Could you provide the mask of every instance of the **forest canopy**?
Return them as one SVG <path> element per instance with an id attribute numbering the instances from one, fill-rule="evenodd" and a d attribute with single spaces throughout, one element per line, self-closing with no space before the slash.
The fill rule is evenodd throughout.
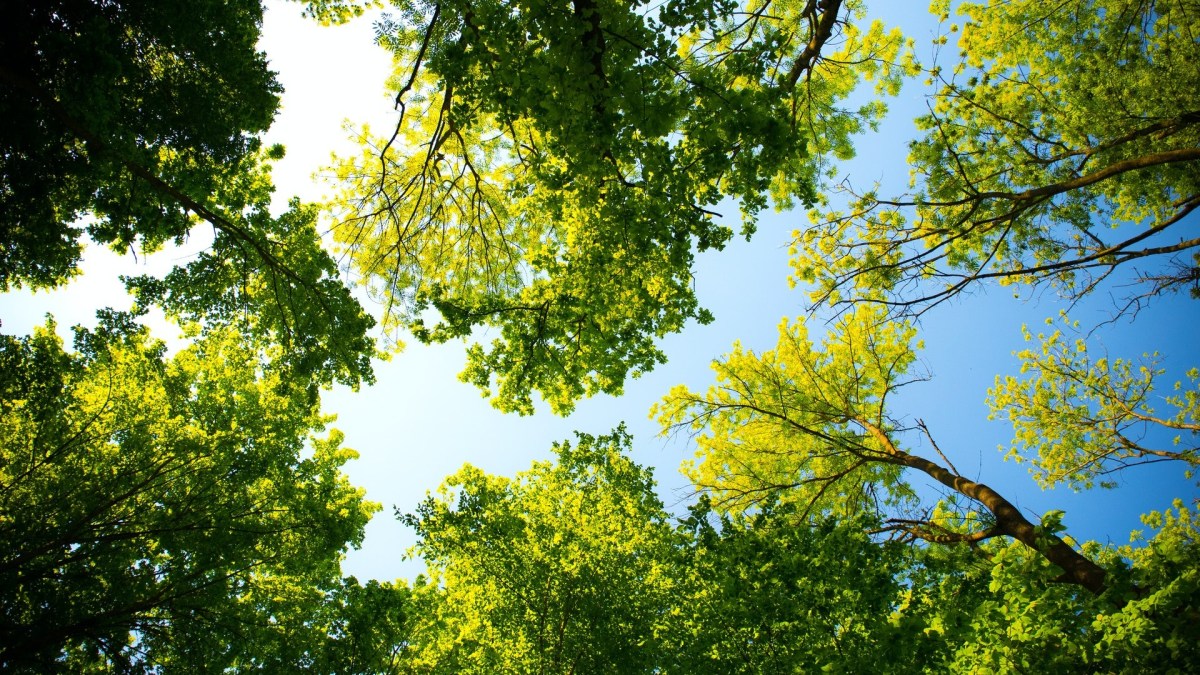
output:
<path id="1" fill-rule="evenodd" d="M 75 276 L 86 239 L 120 252 L 144 256 L 202 234 L 200 223 L 212 228 L 213 245 L 163 278 L 131 277 L 125 280 L 143 313 L 155 305 L 181 321 L 200 321 L 206 326 L 229 325 L 287 348 L 280 355 L 301 379 L 312 377 L 317 384 L 371 382 L 373 341 L 367 333 L 374 324 L 339 279 L 336 263 L 317 238 L 314 209 L 295 200 L 285 214 L 270 214 L 270 163 L 284 156 L 282 146 L 262 147 L 261 137 L 278 111 L 280 88 L 256 46 L 263 16 L 259 1 L 164 2 L 138 0 L 119 2 L 30 2 L 9 12 L 0 43 L 0 112 L 6 122 L 0 130 L 0 288 L 59 288 Z"/>
<path id="2" fill-rule="evenodd" d="M 641 673 L 912 672 L 1189 672 L 1200 667 L 1200 549 L 1196 520 L 1200 382 L 1194 353 L 1156 353 L 1152 333 L 1191 331 L 1192 306 L 1150 326 L 1149 308 L 1198 295 L 1200 174 L 1200 5 L 1193 1 L 933 2 L 934 46 L 877 18 L 862 0 L 670 0 L 664 3 L 419 0 L 316 0 L 277 6 L 329 25 L 368 21 L 391 62 L 391 125 L 351 127 L 356 149 L 330 160 L 331 195 L 302 194 L 272 208 L 273 168 L 286 153 L 265 140 L 284 94 L 262 45 L 261 3 L 60 0 L 13 8 L 0 36 L 0 290 L 61 289 L 85 272 L 87 246 L 104 246 L 135 259 L 196 237 L 206 244 L 161 275 L 124 274 L 131 299 L 67 333 L 49 316 L 27 334 L 0 334 L 0 667 L 15 672 Z M 717 320 L 696 282 L 700 254 L 726 256 L 736 237 L 790 239 L 760 227 L 775 209 L 791 213 L 790 278 L 803 294 L 768 310 L 784 316 L 769 347 L 739 342 L 653 405 L 654 426 L 687 442 L 687 495 L 669 504 L 624 423 L 576 433 L 512 477 L 487 470 L 483 451 L 432 490 L 392 509 L 416 537 L 407 557 L 425 565 L 415 578 L 360 581 L 343 568 L 380 505 L 346 475 L 363 439 L 335 429 L 321 402 L 337 384 L 368 398 L 387 345 L 397 360 L 420 359 L 430 344 L 464 343 L 463 379 L 502 413 L 571 415 L 586 397 L 613 396 L 669 359 L 670 336 Z M 984 463 L 973 433 L 945 435 L 909 393 L 930 385 L 923 342 L 940 315 L 967 325 L 987 290 L 1004 286 L 1053 316 L 1044 331 L 1012 325 L 1027 344 L 979 400 L 1014 432 L 999 454 L 1030 469 L 1023 484 Z M 1034 513 L 1021 498 L 1037 487 L 1116 492 L 1139 471 L 1183 474 L 1189 490 L 1163 498 L 1126 545 L 1084 539 L 1063 508 Z M 874 169 L 909 181 L 896 193 L 843 172 L 890 105 L 926 95 L 909 148 Z M 1110 352 L 1104 336 L 1131 331 L 1144 354 Z M 155 308 L 183 337 L 169 346 L 150 333 Z M 390 435 L 441 423 L 394 411 Z M 1108 322 L 1080 321 L 1096 298 L 1111 298 Z M 454 409 L 443 418 L 455 425 L 488 424 Z"/>
<path id="3" fill-rule="evenodd" d="M 953 23 L 959 58 L 930 67 L 927 80 L 937 88 L 927 114 L 916 120 L 923 133 L 909 150 L 910 192 L 892 197 L 846 187 L 847 205 L 813 210 L 811 227 L 797 233 L 795 265 L 796 280 L 811 283 L 814 302 L 852 303 L 864 298 L 885 303 L 899 312 L 919 312 L 988 279 L 1004 284 L 1048 284 L 1076 299 L 1095 290 L 1120 268 L 1134 267 L 1137 284 L 1125 294 L 1123 310 L 1134 311 L 1153 296 L 1180 291 L 1200 295 L 1200 242 L 1188 217 L 1200 203 L 1200 75 L 1192 65 L 1200 54 L 1200 6 L 1188 0 L 1149 3 L 1098 0 L 1066 3 L 1050 11 L 1033 2 L 957 4 L 963 24 Z M 949 20 L 950 2 L 935 2 L 932 10 Z"/>
<path id="4" fill-rule="evenodd" d="M 334 237 L 351 256 L 351 266 L 383 304 L 384 326 L 405 328 L 421 342 L 439 342 L 471 335 L 476 327 L 494 327 L 500 337 L 472 345 L 462 378 L 488 392 L 499 409 L 530 414 L 535 392 L 558 414 L 569 413 L 578 399 L 598 393 L 619 394 L 625 381 L 666 360 L 656 341 L 691 321 L 712 321 L 694 293 L 692 271 L 695 253 L 724 247 L 735 233 L 717 211 L 727 199 L 736 203 L 742 235 L 750 236 L 764 208 L 814 204 L 822 166 L 831 158 L 852 155 L 851 135 L 878 121 L 885 107 L 877 99 L 853 109 L 843 103 L 861 80 L 874 80 L 877 93 L 895 93 L 901 77 L 913 68 L 907 40 L 878 22 L 865 22 L 861 2 L 752 4 L 744 11 L 732 4 L 674 2 L 661 6 L 580 0 L 572 3 L 401 2 L 375 26 L 380 44 L 393 52 L 396 123 L 381 135 L 362 130 L 360 155 L 345 158 L 334 168 L 340 192 L 333 205 Z M 313 3 L 308 8 L 322 18 L 338 18 L 337 6 Z M 428 326 L 430 308 L 441 316 Z"/>

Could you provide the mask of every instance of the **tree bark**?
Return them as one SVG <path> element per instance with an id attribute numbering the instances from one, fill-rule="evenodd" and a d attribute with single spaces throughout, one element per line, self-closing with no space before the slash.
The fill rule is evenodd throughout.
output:
<path id="1" fill-rule="evenodd" d="M 1064 570 L 1066 579 L 1083 587 L 1097 595 L 1105 590 L 1105 570 L 1081 554 L 1053 533 L 1038 530 L 1014 505 L 989 486 L 964 478 L 925 458 L 897 451 L 894 456 L 899 464 L 919 470 L 957 492 L 982 504 L 995 517 L 997 533 L 1010 536 L 1036 551 L 1046 559 Z"/>
<path id="2" fill-rule="evenodd" d="M 1053 533 L 1038 530 L 1012 503 L 986 484 L 970 480 L 928 459 L 899 450 L 884 431 L 879 427 L 862 420 L 856 420 L 882 447 L 887 457 L 884 461 L 920 471 L 955 491 L 983 505 L 995 517 L 995 525 L 992 529 L 996 534 L 1009 536 L 1024 544 L 1064 570 L 1064 580 L 1077 584 L 1097 595 L 1105 591 L 1105 570 L 1081 554 Z"/>

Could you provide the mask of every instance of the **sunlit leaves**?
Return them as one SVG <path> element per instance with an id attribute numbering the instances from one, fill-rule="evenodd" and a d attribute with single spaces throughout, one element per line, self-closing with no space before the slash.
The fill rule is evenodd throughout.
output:
<path id="1" fill-rule="evenodd" d="M 308 389 L 315 396 L 315 388 L 336 382 L 354 387 L 375 381 L 370 359 L 375 355 L 375 342 L 367 334 L 374 323 L 343 283 L 332 258 L 323 248 L 315 226 L 316 209 L 293 200 L 287 212 L 272 218 L 266 206 L 268 192 L 263 192 L 237 233 L 218 232 L 211 246 L 160 279 L 144 275 L 123 279 L 137 301 L 137 311 L 145 312 L 155 305 L 163 307 L 167 316 L 181 323 L 204 325 L 204 331 L 220 331 L 231 327 L 246 334 L 248 340 L 261 340 L 279 346 L 276 365 L 289 373 L 288 384 Z"/>
<path id="2" fill-rule="evenodd" d="M 989 404 L 996 415 L 1004 414 L 1012 421 L 1016 435 L 1008 456 L 1031 463 L 1031 473 L 1044 488 L 1066 483 L 1077 489 L 1090 489 L 1098 479 L 1103 487 L 1116 486 L 1109 474 L 1125 467 L 1148 462 L 1174 460 L 1183 462 L 1190 470 L 1200 463 L 1197 455 L 1200 406 L 1196 370 L 1189 372 L 1187 381 L 1175 382 L 1174 393 L 1166 396 L 1155 394 L 1155 381 L 1165 373 L 1156 355 L 1146 355 L 1142 361 L 1092 356 L 1084 339 L 1070 340 L 1070 332 L 1057 331 L 1036 335 L 1038 346 L 1016 354 L 1022 361 L 1021 376 L 997 377 L 995 387 L 989 391 Z M 1026 329 L 1027 342 L 1036 338 Z M 1068 322 L 1067 331 L 1075 328 Z"/>
<path id="3" fill-rule="evenodd" d="M 1136 536 L 1137 546 L 1103 547 L 1091 541 L 1083 547 L 1110 570 L 1113 589 L 1099 598 L 1062 584 L 1045 582 L 1056 573 L 1019 545 L 987 545 L 988 559 L 968 561 L 948 550 L 934 548 L 924 559 L 928 569 L 918 572 L 913 599 L 928 606 L 917 611 L 932 620 L 956 646 L 941 670 L 948 672 L 997 672 L 1006 670 L 1116 672 L 1183 672 L 1196 659 L 1197 625 L 1191 613 L 1200 592 L 1200 578 L 1196 571 L 1197 535 L 1194 511 L 1177 501 L 1171 510 L 1146 515 L 1145 524 L 1158 530 L 1153 537 Z"/>
<path id="4" fill-rule="evenodd" d="M 945 27 L 961 49 L 959 62 L 932 68 L 929 83 L 938 87 L 929 114 L 917 120 L 925 135 L 910 146 L 911 193 L 892 198 L 848 191 L 848 205 L 827 203 L 811 213 L 812 228 L 795 233 L 795 281 L 812 284 L 812 301 L 836 303 L 866 299 L 885 300 L 901 311 L 920 311 L 979 281 L 1050 283 L 1076 298 L 1089 292 L 1120 265 L 1146 258 L 1156 264 L 1139 275 L 1145 286 L 1131 298 L 1131 306 L 1152 294 L 1195 286 L 1194 236 L 1154 236 L 1178 226 L 1200 203 L 1198 173 L 1200 128 L 1196 6 L 1188 0 L 1153 4 L 1108 0 L 1069 2 L 1049 8 L 1038 2 L 964 3 L 955 8 L 967 21 Z M 947 21 L 950 8 L 936 7 Z"/>
<path id="5" fill-rule="evenodd" d="M 685 468 L 693 483 L 712 492 L 717 505 L 737 512 L 771 496 L 801 504 L 805 512 L 848 516 L 909 495 L 908 486 L 900 480 L 900 468 L 887 460 L 894 448 L 882 445 L 880 435 L 894 426 L 885 409 L 888 395 L 911 379 L 907 372 L 915 357 L 910 345 L 915 332 L 911 326 L 886 322 L 879 309 L 864 307 L 840 320 L 821 345 L 814 345 L 803 322 L 781 324 L 778 348 L 758 355 L 738 347 L 713 365 L 717 383 L 703 396 L 678 386 L 652 412 L 667 429 L 674 427 L 697 434 L 697 461 Z"/>
<path id="6" fill-rule="evenodd" d="M 858 3 L 747 5 L 690 1 L 653 8 L 581 0 L 554 7 L 531 3 L 400 2 L 377 26 L 378 41 L 395 54 L 398 121 L 393 134 L 361 134 L 362 155 L 340 162 L 335 173 L 341 191 L 331 206 L 337 239 L 352 255 L 352 268 L 383 301 L 386 327 L 408 329 L 420 341 L 469 337 L 475 327 L 494 326 L 501 335 L 490 344 L 473 345 L 463 379 L 479 386 L 504 410 L 532 413 L 535 391 L 558 413 L 568 413 L 579 398 L 600 392 L 619 394 L 625 380 L 666 360 L 655 342 L 693 319 L 708 320 L 694 293 L 691 274 L 694 251 L 723 247 L 734 231 L 713 209 L 724 199 L 737 200 L 747 236 L 770 199 L 780 206 L 812 202 L 822 154 L 850 155 L 849 137 L 883 113 L 879 102 L 848 112 L 837 106 L 864 77 L 893 93 L 907 64 L 903 38 L 876 25 L 863 31 L 847 17 L 862 18 Z M 429 310 L 437 310 L 441 319 L 431 327 Z"/>
<path id="7" fill-rule="evenodd" d="M 1131 583 L 1150 590 L 1115 610 L 1097 615 L 1093 626 L 1102 636 L 1096 649 L 1117 663 L 1146 664 L 1158 661 L 1180 664 L 1195 663 L 1199 657 L 1200 633 L 1193 611 L 1200 601 L 1200 573 L 1195 562 L 1200 551 L 1200 529 L 1194 503 L 1190 508 L 1176 499 L 1171 508 L 1143 515 L 1143 524 L 1158 531 L 1148 539 L 1137 532 L 1132 540 L 1135 545 L 1119 548 L 1119 553 L 1131 561 Z"/>
<path id="8" fill-rule="evenodd" d="M 406 520 L 421 538 L 415 549 L 428 563 L 432 580 L 445 596 L 418 624 L 405 657 L 419 669 L 441 672 L 653 672 L 653 629 L 670 593 L 670 531 L 662 505 L 654 494 L 651 474 L 626 458 L 630 438 L 621 428 L 609 435 L 597 437 L 580 434 L 577 443 L 556 445 L 557 462 L 540 462 L 513 479 L 488 475 L 469 465 L 450 478 Z"/>

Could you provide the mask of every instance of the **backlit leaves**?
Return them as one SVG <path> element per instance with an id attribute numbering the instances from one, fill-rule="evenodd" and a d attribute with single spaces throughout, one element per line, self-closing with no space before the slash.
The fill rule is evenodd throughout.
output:
<path id="1" fill-rule="evenodd" d="M 414 550 L 428 562 L 431 580 L 444 596 L 429 615 L 423 617 L 412 638 L 413 647 L 405 656 L 418 670 L 437 672 L 654 672 L 653 629 L 670 591 L 670 530 L 649 473 L 626 458 L 630 438 L 622 428 L 599 438 L 580 434 L 577 443 L 556 445 L 557 462 L 540 462 L 513 479 L 488 475 L 468 464 L 404 519 L 421 538 Z"/>
<path id="2" fill-rule="evenodd" d="M 1087 294 L 1117 267 L 1143 259 L 1156 266 L 1139 273 L 1144 288 L 1129 298 L 1131 308 L 1155 293 L 1195 286 L 1195 238 L 1179 229 L 1200 202 L 1197 166 L 1200 161 L 1200 80 L 1196 80 L 1198 10 L 1191 0 L 1155 3 L 1108 0 L 1059 3 L 1050 9 L 1038 2 L 964 3 L 956 8 L 965 18 L 958 41 L 960 61 L 930 70 L 930 83 L 938 86 L 929 114 L 917 120 L 925 135 L 910 146 L 911 193 L 888 199 L 874 191 L 848 192 L 846 207 L 823 206 L 811 212 L 812 228 L 795 233 L 795 281 L 812 284 L 813 302 L 884 301 L 899 311 L 921 311 L 980 281 L 1051 283 L 1074 298 Z"/>
<path id="3" fill-rule="evenodd" d="M 725 199 L 736 200 L 746 236 L 771 198 L 779 206 L 811 202 L 823 154 L 850 155 L 849 136 L 883 113 L 878 102 L 850 112 L 837 106 L 863 77 L 876 80 L 881 90 L 894 92 L 906 66 L 904 39 L 876 25 L 864 31 L 849 20 L 862 16 L 857 2 L 758 4 L 679 2 L 656 8 L 578 0 L 562 6 L 527 3 L 402 2 L 376 26 L 379 42 L 395 54 L 398 126 L 385 135 L 361 134 L 362 155 L 342 160 L 334 171 L 341 191 L 331 206 L 337 240 L 352 254 L 352 268 L 383 302 L 385 327 L 409 329 L 418 340 L 437 342 L 470 336 L 475 327 L 492 326 L 500 335 L 489 344 L 472 345 L 463 379 L 492 394 L 497 408 L 528 414 L 537 391 L 555 412 L 568 413 L 577 399 L 596 393 L 620 394 L 624 381 L 666 360 L 656 341 L 692 320 L 709 320 L 694 294 L 691 273 L 694 252 L 723 247 L 734 231 L 714 209 Z M 432 327 L 430 309 L 441 315 Z"/>
<path id="4" fill-rule="evenodd" d="M 778 348 L 758 355 L 738 347 L 713 365 L 717 382 L 702 396 L 679 386 L 651 411 L 665 427 L 696 433 L 697 461 L 686 466 L 689 477 L 699 487 L 712 492 L 719 507 L 737 512 L 773 496 L 800 504 L 804 512 L 849 516 L 910 495 L 908 486 L 900 480 L 900 467 L 889 461 L 890 448 L 880 445 L 880 438 L 871 429 L 885 432 L 895 427 L 885 407 L 889 395 L 912 378 L 906 373 L 916 356 L 909 346 L 915 332 L 911 325 L 886 323 L 880 310 L 865 307 L 840 320 L 821 345 L 814 345 L 803 322 L 781 324 Z"/>
<path id="5" fill-rule="evenodd" d="M 1057 331 L 1036 336 L 1039 347 L 1020 351 L 1021 376 L 997 377 L 995 387 L 989 391 L 989 404 L 997 415 L 1004 413 L 1013 423 L 1016 436 L 1008 456 L 1030 462 L 1033 475 L 1044 488 L 1066 483 L 1078 490 L 1091 488 L 1098 479 L 1102 487 L 1114 487 L 1116 482 L 1106 476 L 1131 465 L 1170 460 L 1183 462 L 1190 470 L 1200 463 L 1197 453 L 1198 414 L 1200 410 L 1197 372 L 1193 368 L 1186 380 L 1175 383 L 1173 395 L 1155 394 L 1155 383 L 1166 371 L 1158 365 L 1158 355 L 1146 355 L 1141 362 L 1121 358 L 1093 357 L 1082 337 L 1072 341 L 1069 332 Z M 1026 329 L 1026 341 L 1034 341 L 1034 336 Z"/>

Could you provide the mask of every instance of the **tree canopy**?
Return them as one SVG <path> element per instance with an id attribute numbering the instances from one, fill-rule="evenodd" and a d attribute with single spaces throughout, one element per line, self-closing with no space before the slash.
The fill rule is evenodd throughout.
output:
<path id="1" fill-rule="evenodd" d="M 1135 309 L 1153 295 L 1184 289 L 1197 294 L 1199 240 L 1192 236 L 1188 217 L 1200 203 L 1200 76 L 1192 65 L 1200 55 L 1200 9 L 1192 0 L 1146 3 L 1123 0 L 1086 0 L 1048 7 L 1038 2 L 957 3 L 955 9 L 965 20 L 950 25 L 942 45 L 957 34 L 957 58 L 929 69 L 930 82 L 938 86 L 928 113 L 917 121 L 924 133 L 910 148 L 910 194 L 882 197 L 877 190 L 850 191 L 847 206 L 829 202 L 812 212 L 813 226 L 796 232 L 795 279 L 811 284 L 814 302 L 879 301 L 901 311 L 920 311 L 985 280 L 1029 284 L 1050 283 L 1075 298 L 1089 293 L 1121 266 L 1142 282 L 1126 300 L 1125 309 Z M 940 0 L 932 9 L 949 21 L 950 1 Z"/>
<path id="2" fill-rule="evenodd" d="M 126 316 L 111 313 L 95 332 L 77 331 L 76 352 L 65 352 L 51 323 L 28 338 L 4 337 L 0 421 L 0 573 L 3 591 L 0 661 L 6 668 L 45 672 L 55 663 L 70 670 L 132 669 L 161 664 L 182 670 L 232 665 L 247 656 L 243 632 L 274 621 L 262 603 L 270 594 L 291 586 L 326 588 L 338 582 L 340 552 L 361 542 L 365 521 L 377 508 L 340 473 L 340 466 L 356 453 L 341 446 L 340 432 L 319 435 L 326 425 L 304 388 L 288 382 L 286 372 L 266 367 L 267 355 L 232 331 L 215 331 L 171 358 Z"/>
<path id="3" fill-rule="evenodd" d="M 211 246 L 161 279 L 144 276 L 124 280 L 136 296 L 132 314 L 104 308 L 94 332 L 77 327 L 75 352 L 64 350 L 52 320 L 28 337 L 0 336 L 0 534 L 5 548 L 0 560 L 0 664 L 17 672 L 150 672 L 249 668 L 255 663 L 299 668 L 329 657 L 315 640 L 310 649 L 291 644 L 300 633 L 372 633 L 339 599 L 361 598 L 389 611 L 377 588 L 341 578 L 341 553 L 361 542 L 366 519 L 377 509 L 339 470 L 353 456 L 316 407 L 321 386 L 371 381 L 374 344 L 367 332 L 374 323 L 343 284 L 315 229 L 316 210 L 295 200 L 283 215 L 272 215 L 270 167 L 284 149 L 263 147 L 259 135 L 272 123 L 280 90 L 257 46 L 263 13 L 259 2 L 133 2 L 47 2 L 13 6 L 0 30 L 0 149 L 0 288 L 54 289 L 77 275 L 85 237 L 123 253 L 148 254 L 191 236 L 201 221 L 214 229 Z M 184 328 L 188 345 L 172 357 L 136 321 L 156 304 Z M 380 655 L 343 643 L 334 651 L 368 663 Z M 308 602 L 286 609 L 279 597 L 304 597 Z"/>
<path id="4" fill-rule="evenodd" d="M 0 110 L 6 123 L 0 131 L 0 291 L 15 287 L 54 288 L 77 274 L 85 237 L 121 252 L 151 254 L 170 242 L 183 243 L 199 220 L 213 227 L 214 243 L 204 254 L 162 279 L 129 279 L 143 311 L 152 304 L 183 320 L 204 319 L 204 326 L 234 326 L 287 347 L 286 357 L 301 379 L 312 375 L 317 383 L 370 381 L 374 343 L 366 332 L 375 324 L 339 280 L 336 266 L 316 235 L 314 210 L 294 202 L 288 212 L 276 218 L 270 213 L 270 162 L 283 156 L 283 147 L 263 148 L 259 136 L 274 120 L 280 88 L 257 46 L 263 13 L 260 2 L 133 2 L 37 2 L 14 8 L 0 34 Z"/>
<path id="5" fill-rule="evenodd" d="M 670 528 L 648 472 L 625 457 L 631 439 L 621 428 L 606 436 L 580 435 L 576 443 L 555 446 L 556 463 L 540 463 L 513 479 L 490 476 L 469 465 L 450 477 L 406 519 L 420 538 L 415 550 L 429 565 L 430 582 L 441 591 L 437 609 L 421 619 L 412 641 L 414 669 L 436 672 L 654 672 L 656 623 L 672 589 L 669 576 Z"/>
<path id="6" fill-rule="evenodd" d="M 469 336 L 476 327 L 495 326 L 500 336 L 488 345 L 472 344 L 462 378 L 491 393 L 500 410 L 531 413 L 535 391 L 558 413 L 568 413 L 579 398 L 599 392 L 619 394 L 625 381 L 666 360 L 655 341 L 691 320 L 710 321 L 695 295 L 691 271 L 695 252 L 724 247 L 734 232 L 716 210 L 724 199 L 736 200 L 745 236 L 753 233 L 757 216 L 772 201 L 777 205 L 812 204 L 824 156 L 851 154 L 850 135 L 879 119 L 884 106 L 877 100 L 852 110 L 840 105 L 861 79 L 876 79 L 878 91 L 895 92 L 907 62 L 904 39 L 877 23 L 862 27 L 860 2 L 753 3 L 673 2 L 658 6 L 580 0 L 559 6 L 540 2 L 400 2 L 376 26 L 379 43 L 394 53 L 397 126 L 380 135 L 363 128 L 360 155 L 343 159 L 334 169 L 341 192 L 332 205 L 336 239 L 352 255 L 352 267 L 383 303 L 384 325 L 407 328 L 420 341 L 437 342 Z M 343 4 L 309 3 L 309 12 L 336 20 Z M 435 325 L 426 325 L 431 308 L 441 314 Z"/>
<path id="7" fill-rule="evenodd" d="M 374 31 L 393 59 L 394 128 L 356 131 L 360 152 L 335 160 L 331 200 L 271 211 L 271 166 L 284 152 L 260 141 L 278 106 L 279 87 L 257 45 L 263 8 L 257 3 L 58 0 L 17 8 L 0 34 L 0 289 L 59 287 L 77 273 L 85 236 L 121 251 L 152 252 L 211 227 L 212 245 L 162 277 L 126 277 L 132 310 L 103 309 L 66 349 L 53 319 L 27 336 L 0 336 L 0 667 L 17 672 L 813 672 L 1188 672 L 1200 665 L 1200 547 L 1194 503 L 1149 512 L 1127 547 L 1072 537 L 1063 509 L 1030 516 L 1006 487 L 954 465 L 988 449 L 945 445 L 899 394 L 923 381 L 919 314 L 988 282 L 1050 284 L 1074 304 L 1117 275 L 1141 284 L 1116 307 L 1135 320 L 1146 299 L 1196 285 L 1197 68 L 1200 9 L 1193 0 L 934 3 L 942 51 L 958 35 L 953 63 L 915 63 L 910 41 L 867 16 L 858 0 L 670 1 L 663 3 L 393 0 Z M 610 393 L 667 359 L 658 340 L 711 317 L 694 288 L 695 255 L 752 234 L 764 210 L 800 206 L 812 214 L 793 242 L 793 273 L 812 301 L 808 317 L 781 322 L 774 349 L 731 348 L 707 390 L 677 386 L 652 410 L 662 427 L 691 437 L 698 456 L 684 467 L 696 498 L 673 514 L 657 492 L 653 471 L 633 461 L 626 427 L 553 445 L 551 458 L 509 478 L 467 464 L 400 519 L 415 531 L 426 573 L 411 581 L 358 581 L 340 568 L 378 506 L 342 472 L 355 455 L 319 408 L 322 389 L 373 381 L 374 322 L 340 279 L 351 275 L 375 296 L 388 337 L 430 343 L 472 338 L 463 375 L 505 412 L 533 413 L 538 397 L 564 415 L 585 395 Z M 1063 315 L 1061 328 L 1027 337 L 1019 374 L 997 376 L 986 402 L 1015 428 L 1008 456 L 1027 463 L 1040 486 L 1113 487 L 1126 467 L 1159 462 L 1196 470 L 1197 370 L 1169 376 L 1159 354 L 1108 356 Z M 933 93 L 910 152 L 911 187 L 899 197 L 829 184 L 858 132 L 877 123 L 904 77 L 924 74 Z M 325 23 L 348 21 L 383 2 L 307 0 L 304 11 Z M 155 305 L 185 331 L 173 354 L 140 324 Z"/>
<path id="8" fill-rule="evenodd" d="M 674 526 L 654 491 L 651 472 L 629 460 L 630 437 L 620 428 L 605 436 L 579 435 L 576 443 L 556 444 L 553 462 L 540 462 L 513 479 L 491 476 L 467 465 L 405 518 L 420 536 L 414 551 L 429 564 L 429 580 L 419 580 L 418 590 L 429 594 L 432 606 L 406 636 L 400 672 L 695 673 L 798 672 L 826 667 L 851 671 L 891 659 L 909 662 L 914 652 L 900 649 L 902 640 L 888 620 L 902 593 L 900 575 L 907 565 L 902 545 L 877 545 L 856 525 L 826 520 L 816 527 L 796 520 L 793 509 L 768 507 L 751 518 L 716 518 L 706 501 L 695 505 L 689 517 Z"/>
<path id="9" fill-rule="evenodd" d="M 1140 546 L 1115 548 L 1087 542 L 1083 551 L 1110 572 L 1108 590 L 1098 596 L 1078 585 L 1048 582 L 1059 570 L 1025 542 L 991 539 L 968 546 L 917 547 L 872 535 L 883 523 L 868 513 L 849 518 L 813 517 L 801 501 L 762 499 L 753 511 L 735 511 L 701 499 L 673 525 L 653 489 L 652 473 L 629 460 L 629 438 L 620 427 L 610 434 L 556 444 L 551 462 L 539 462 L 510 480 L 466 465 L 405 518 L 420 537 L 412 552 L 426 560 L 429 577 L 419 577 L 408 596 L 408 621 L 391 633 L 395 657 L 382 672 L 757 673 L 878 670 L 884 672 L 1175 672 L 1195 661 L 1198 630 L 1193 607 L 1200 592 L 1193 563 L 1197 548 L 1195 513 L 1177 501 L 1172 510 L 1147 515 L 1145 523 L 1159 532 Z M 1053 536 L 1057 526 L 1045 523 L 1043 536 Z"/>

